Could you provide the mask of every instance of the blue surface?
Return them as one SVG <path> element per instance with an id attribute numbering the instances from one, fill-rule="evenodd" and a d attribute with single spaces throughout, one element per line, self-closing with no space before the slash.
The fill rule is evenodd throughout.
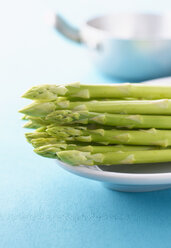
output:
<path id="1" fill-rule="evenodd" d="M 106 247 L 113 248 L 149 247 L 153 248 L 170 247 L 171 237 L 171 190 L 149 193 L 121 193 L 108 190 L 102 187 L 99 183 L 72 175 L 58 167 L 56 161 L 39 157 L 32 152 L 32 147 L 26 143 L 24 136 L 25 130 L 21 129 L 22 123 L 17 110 L 29 102 L 20 98 L 20 94 L 33 85 L 41 83 L 70 82 L 76 81 L 87 82 L 112 82 L 96 72 L 88 58 L 86 51 L 82 47 L 67 41 L 58 35 L 44 23 L 44 14 L 48 9 L 58 10 L 72 19 L 75 24 L 79 24 L 86 18 L 91 15 L 113 10 L 134 11 L 140 10 L 157 12 L 169 9 L 171 5 L 170 1 L 122 1 L 101 1 L 82 0 L 40 1 L 36 0 L 24 1 L 19 0 L 13 1 L 1 1 L 0 16 L 0 84 L 1 91 L 0 102 L 0 125 L 1 129 L 0 144 L 0 248 L 78 248 L 83 247 L 102 248 Z"/>

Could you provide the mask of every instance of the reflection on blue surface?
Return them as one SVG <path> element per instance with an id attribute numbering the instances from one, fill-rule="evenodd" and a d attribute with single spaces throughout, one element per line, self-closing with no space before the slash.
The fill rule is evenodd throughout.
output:
<path id="1" fill-rule="evenodd" d="M 45 10 L 49 8 L 59 9 L 67 14 L 71 8 L 71 2 L 63 1 L 26 1 L 17 0 L 12 2 L 8 0 L 3 3 L 3 8 L 0 9 L 0 28 L 1 32 L 0 45 L 0 85 L 1 89 L 0 104 L 0 112 L 1 116 L 0 125 L 1 129 L 0 142 L 0 247 L 5 248 L 51 248 L 55 247 L 62 248 L 96 247 L 100 248 L 109 247 L 125 248 L 140 247 L 170 247 L 171 207 L 171 190 L 158 192 L 137 194 L 113 192 L 104 188 L 98 183 L 72 175 L 58 167 L 56 161 L 40 157 L 34 154 L 30 145 L 26 143 L 24 136 L 25 130 L 21 129 L 22 123 L 17 112 L 23 105 L 30 102 L 19 98 L 23 92 L 34 84 L 79 81 L 87 83 L 96 82 L 112 82 L 113 80 L 104 77 L 94 70 L 88 58 L 85 49 L 67 41 L 60 37 L 52 30 L 44 24 L 43 17 Z M 73 14 L 78 13 L 78 17 L 73 21 L 77 22 L 95 11 L 97 1 L 91 1 L 81 0 L 77 6 L 78 0 L 73 5 Z M 126 4 L 128 11 L 133 5 L 135 10 L 144 6 L 145 11 L 154 6 L 157 11 L 165 5 L 163 0 L 161 7 L 152 1 L 144 1 L 139 5 L 133 0 Z M 117 5 L 119 10 L 123 7 L 123 1 Z M 114 8 L 116 4 L 108 0 Z M 99 11 L 104 11 L 101 6 Z"/>

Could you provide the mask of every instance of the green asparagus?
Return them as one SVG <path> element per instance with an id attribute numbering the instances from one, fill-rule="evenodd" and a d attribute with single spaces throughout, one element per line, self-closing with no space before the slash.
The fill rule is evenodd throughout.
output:
<path id="1" fill-rule="evenodd" d="M 140 150 L 142 151 L 156 149 L 154 146 L 126 146 L 122 145 L 104 146 L 91 145 L 87 146 L 74 144 L 58 143 L 54 144 L 49 144 L 37 147 L 34 150 L 36 153 L 42 156 L 52 158 L 57 158 L 57 152 L 65 150 L 75 150 L 87 152 L 91 152 L 92 154 L 97 153 L 111 152 L 122 151 L 135 151 Z M 33 139 L 32 142 L 34 141 Z"/>
<path id="2" fill-rule="evenodd" d="M 124 84 L 102 85 L 81 85 L 77 83 L 66 85 L 42 85 L 33 87 L 22 96 L 36 101 L 19 111 L 25 115 L 22 119 L 27 121 L 24 127 L 37 129 L 32 133 L 26 133 L 26 138 L 33 146 L 36 153 L 42 156 L 50 158 L 58 158 L 65 162 L 75 165 L 102 165 L 167 162 L 171 160 L 171 86 L 160 85 L 132 84 L 128 83 Z"/>
<path id="3" fill-rule="evenodd" d="M 68 126 L 60 126 L 50 125 L 49 127 L 48 125 L 46 132 L 50 135 L 58 138 L 59 139 L 63 139 L 67 141 L 71 141 L 90 142 L 88 143 L 93 142 L 104 144 L 106 145 L 111 144 L 137 145 L 148 145 L 166 147 L 171 146 L 171 131 L 169 130 L 160 130 L 152 128 L 153 129 L 139 130 L 125 130 L 111 129 L 113 130 L 98 129 L 92 130 L 87 127 L 83 126 L 72 127 Z"/>
<path id="4" fill-rule="evenodd" d="M 64 124 L 77 124 L 77 123 L 81 124 L 96 123 L 104 125 L 123 127 L 130 128 L 130 129 L 135 128 L 152 128 L 167 129 L 171 129 L 171 116 L 140 115 L 132 115 L 110 114 L 106 113 L 100 114 L 95 112 L 81 111 L 75 112 L 77 111 L 64 110 L 61 110 L 50 113 L 48 116 L 47 114 L 46 120 L 52 123 L 55 123 L 60 125 Z"/>
<path id="5" fill-rule="evenodd" d="M 37 128 L 41 127 L 41 125 L 35 122 L 30 120 L 31 121 L 27 121 L 23 126 L 25 128 L 33 129 L 37 129 Z"/>
<path id="6" fill-rule="evenodd" d="M 100 85 L 82 85 L 79 83 L 72 83 L 74 84 L 58 85 L 41 85 L 33 87 L 24 94 L 23 97 L 35 100 L 52 100 L 57 99 L 58 96 L 66 96 L 69 98 L 92 99 L 90 98 L 123 98 L 128 97 L 148 99 L 156 99 L 171 98 L 171 86 L 161 85 L 135 84 L 126 83 L 122 84 Z"/>
<path id="7" fill-rule="evenodd" d="M 171 99 L 163 99 L 159 100 L 134 100 L 126 101 L 128 100 L 119 101 L 121 100 L 115 101 L 88 101 L 80 102 L 62 101 L 40 102 L 34 102 L 20 110 L 20 112 L 25 114 L 27 115 L 39 117 L 44 117 L 53 112 L 57 110 L 62 110 L 64 109 L 78 111 L 86 111 L 103 113 L 128 114 L 137 114 L 160 115 L 171 115 Z"/>
<path id="8" fill-rule="evenodd" d="M 162 150 L 157 150 L 141 151 L 115 152 L 99 153 L 93 154 L 89 152 L 83 152 L 74 150 L 64 151 L 57 152 L 57 154 L 58 158 L 64 162 L 68 163 L 72 165 L 85 165 L 89 166 L 98 165 L 106 165 L 125 164 L 129 164 L 150 163 L 154 163 L 167 162 L 171 161 L 171 149 L 164 149 Z"/>
<path id="9" fill-rule="evenodd" d="M 37 117 L 29 116 L 25 116 L 25 119 L 23 120 L 27 120 L 29 121 L 25 123 L 23 127 L 25 128 L 29 128 L 36 129 L 40 127 L 45 126 L 51 124 L 51 122 L 44 119 L 46 118 L 42 117 Z"/>
<path id="10" fill-rule="evenodd" d="M 29 140 L 30 142 L 33 146 L 35 148 L 48 145 L 51 144 L 49 145 L 57 144 L 59 143 L 59 139 L 51 137 L 45 138 L 46 137 L 42 138 L 44 137 L 40 138 L 34 138 L 28 137 L 30 138 Z M 63 142 L 61 139 L 60 144 L 63 143 L 65 143 L 64 139 Z"/>
<path id="11" fill-rule="evenodd" d="M 51 136 L 46 132 L 36 132 L 38 131 L 31 133 L 25 133 L 25 136 L 28 142 L 29 142 L 30 144 L 32 139 L 43 138 L 51 138 Z"/>

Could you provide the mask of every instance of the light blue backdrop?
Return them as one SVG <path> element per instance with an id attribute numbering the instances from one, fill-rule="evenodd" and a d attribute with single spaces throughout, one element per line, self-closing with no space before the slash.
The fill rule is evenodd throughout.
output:
<path id="1" fill-rule="evenodd" d="M 0 3 L 0 128 L 0 248 L 7 248 L 90 248 L 102 248 L 106 247 L 127 248 L 137 247 L 142 248 L 148 247 L 153 248 L 170 247 L 171 239 L 171 190 L 140 194 L 112 192 L 102 187 L 99 183 L 75 176 L 59 168 L 56 161 L 40 157 L 34 154 L 30 145 L 26 143 L 20 116 L 16 111 L 29 102 L 20 98 L 20 94 L 33 85 L 43 83 L 68 82 L 74 81 L 89 82 L 112 82 L 108 78 L 102 77 L 93 67 L 84 48 L 64 39 L 44 23 L 44 16 L 47 10 L 58 11 L 67 16 L 74 24 L 79 25 L 88 17 L 109 11 L 134 11 L 153 12 L 168 11 L 171 6 L 171 1 L 139 0 L 122 0 L 118 1 L 106 0 L 69 0 L 52 0 L 46 1 L 35 0 L 25 1 L 19 0 L 11 1 L 7 0 Z"/>

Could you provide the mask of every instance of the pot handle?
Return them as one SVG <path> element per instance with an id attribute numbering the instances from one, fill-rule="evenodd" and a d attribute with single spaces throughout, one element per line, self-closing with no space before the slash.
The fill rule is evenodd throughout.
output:
<path id="1" fill-rule="evenodd" d="M 61 15 L 57 14 L 55 14 L 54 17 L 54 28 L 60 33 L 67 38 L 78 43 L 82 43 L 80 32 L 80 30 L 75 27 L 74 27 L 67 22 Z"/>

